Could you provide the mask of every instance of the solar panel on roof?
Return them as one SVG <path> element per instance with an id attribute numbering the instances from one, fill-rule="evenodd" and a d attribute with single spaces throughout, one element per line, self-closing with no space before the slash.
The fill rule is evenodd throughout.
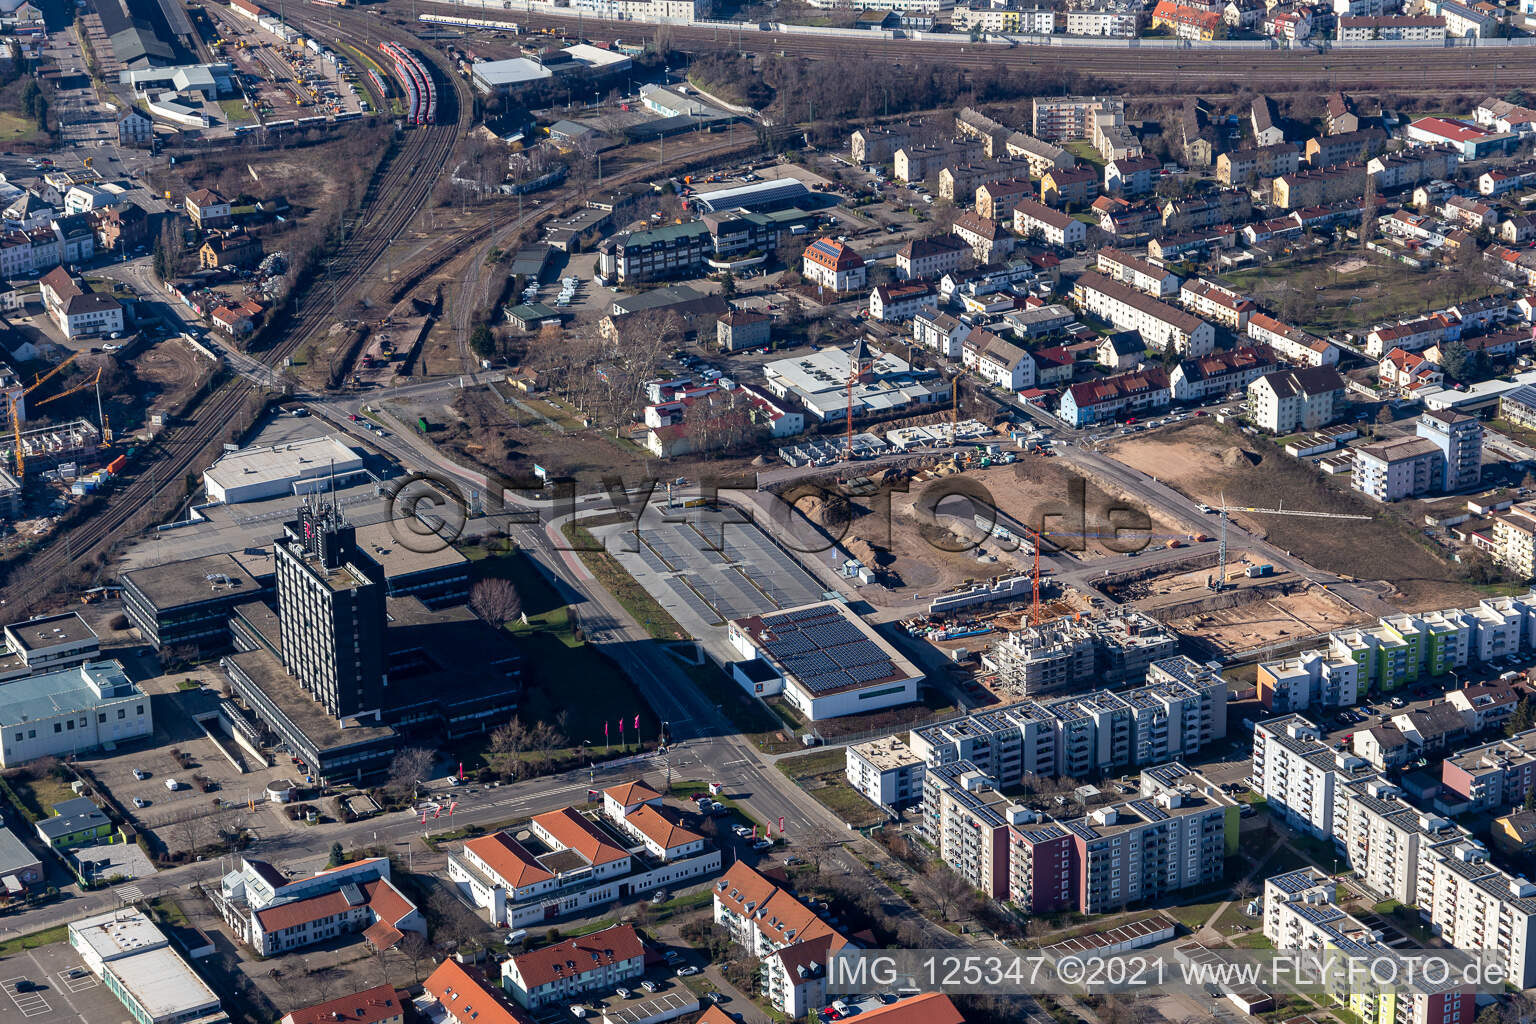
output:
<path id="1" fill-rule="evenodd" d="M 884 662 L 845 667 L 845 672 L 857 682 L 864 683 L 872 682 L 886 678 L 893 674 L 892 667 L 888 661 Z"/>
<path id="2" fill-rule="evenodd" d="M 1149 821 L 1159 821 L 1167 819 L 1169 814 L 1150 800 L 1131 801 L 1131 806 L 1136 808 Z"/>

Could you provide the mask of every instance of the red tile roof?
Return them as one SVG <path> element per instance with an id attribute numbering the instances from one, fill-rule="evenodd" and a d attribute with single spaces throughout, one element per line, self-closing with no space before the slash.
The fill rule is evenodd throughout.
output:
<path id="1" fill-rule="evenodd" d="M 670 815 L 648 804 L 640 807 L 626 817 L 626 821 L 643 835 L 651 840 L 664 850 L 669 850 L 702 840 L 700 835 L 685 828 L 675 822 Z"/>
<path id="2" fill-rule="evenodd" d="M 521 979 L 525 990 L 530 991 L 564 978 L 578 977 L 595 969 L 634 959 L 644 959 L 644 946 L 634 928 L 629 925 L 618 925 L 592 934 L 514 956 L 511 961 Z"/>
<path id="3" fill-rule="evenodd" d="M 871 1020 L 878 1018 L 884 1024 L 965 1024 L 964 1018 L 946 994 L 930 992 L 863 1012 L 858 1016 Z"/>
<path id="4" fill-rule="evenodd" d="M 402 996 L 392 985 L 387 984 L 292 1011 L 281 1018 L 281 1024 L 335 1024 L 340 1021 L 349 1024 L 376 1024 L 402 1015 Z"/>
<path id="5" fill-rule="evenodd" d="M 423 990 L 441 1004 L 451 1019 L 462 1024 L 531 1024 L 532 1019 L 525 1012 L 508 1001 L 497 986 L 493 986 L 480 972 L 472 972 L 452 959 L 447 959 L 423 982 Z"/>
<path id="6" fill-rule="evenodd" d="M 264 932 L 269 934 L 299 927 L 321 918 L 346 912 L 351 907 L 340 889 L 331 892 L 270 907 L 256 912 L 255 916 Z M 363 893 L 366 905 L 378 920 L 394 925 L 417 909 L 385 879 L 376 879 L 368 882 L 356 883 Z"/>
<path id="7" fill-rule="evenodd" d="M 737 861 L 715 884 L 714 899 L 735 913 L 752 919 L 756 928 L 776 945 L 782 946 L 828 936 L 834 936 L 830 947 L 834 952 L 847 944 L 847 940 L 794 896 L 743 862 Z"/>
<path id="8" fill-rule="evenodd" d="M 534 856 L 506 832 L 499 832 L 464 842 L 465 849 L 475 854 L 508 886 L 514 889 L 544 881 L 553 877 L 551 873 L 538 863 Z"/>
<path id="9" fill-rule="evenodd" d="M 567 807 L 535 816 L 531 822 L 543 829 L 557 842 L 566 848 L 574 850 L 594 866 L 612 862 L 628 856 L 627 851 L 615 845 L 598 830 L 596 826 L 571 807 Z"/>

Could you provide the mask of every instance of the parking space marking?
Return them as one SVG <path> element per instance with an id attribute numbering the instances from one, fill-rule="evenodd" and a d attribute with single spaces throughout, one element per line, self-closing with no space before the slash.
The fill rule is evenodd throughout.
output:
<path id="1" fill-rule="evenodd" d="M 36 991 L 18 992 L 17 985 L 25 978 L 14 978 L 0 983 L 0 985 L 25 1018 L 35 1017 L 50 1012 L 52 1008 L 42 994 Z"/>
<path id="2" fill-rule="evenodd" d="M 75 969 L 83 971 L 78 976 L 72 977 L 72 971 L 60 972 L 58 976 L 61 986 L 71 993 L 78 993 L 100 985 L 99 981 L 90 971 L 82 969 Z"/>

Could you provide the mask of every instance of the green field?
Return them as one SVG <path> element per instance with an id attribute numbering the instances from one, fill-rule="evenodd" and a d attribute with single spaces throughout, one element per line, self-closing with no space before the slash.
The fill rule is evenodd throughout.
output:
<path id="1" fill-rule="evenodd" d="M 1419 271 L 1376 254 L 1364 254 L 1369 264 L 1348 274 L 1333 269 L 1349 259 L 1363 256 L 1358 249 L 1282 259 L 1262 266 L 1221 275 L 1226 282 L 1275 312 L 1280 319 L 1321 335 L 1348 330 L 1360 331 L 1381 320 L 1423 313 L 1487 293 L 1487 285 L 1475 275 L 1459 273 L 1442 268 Z"/>
<path id="2" fill-rule="evenodd" d="M 228 124 L 242 124 L 254 122 L 254 117 L 251 111 L 245 109 L 244 102 L 240 98 L 219 100 L 218 104 L 222 111 Z"/>
<path id="3" fill-rule="evenodd" d="M 31 134 L 34 130 L 34 123 L 21 115 L 10 112 L 0 112 L 0 141 L 12 141 Z"/>

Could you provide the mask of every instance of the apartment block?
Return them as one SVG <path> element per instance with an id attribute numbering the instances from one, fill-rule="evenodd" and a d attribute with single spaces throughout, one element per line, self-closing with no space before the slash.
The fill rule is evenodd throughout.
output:
<path id="1" fill-rule="evenodd" d="M 931 769 L 924 778 L 921 831 L 944 862 L 974 888 L 995 899 L 1007 899 L 1010 886 L 1009 852 L 1011 843 L 1010 826 L 1038 822 L 1039 815 L 1001 794 L 994 780 L 966 761 Z"/>
<path id="2" fill-rule="evenodd" d="M 521 1008 L 536 1010 L 556 1004 L 573 1002 L 590 991 L 606 990 L 640 977 L 645 971 L 645 946 L 632 925 L 616 926 L 512 956 L 502 964 L 502 987 Z"/>
<path id="3" fill-rule="evenodd" d="M 1337 346 L 1305 331 L 1262 313 L 1254 313 L 1248 320 L 1247 335 L 1250 339 L 1267 345 L 1283 360 L 1296 365 L 1316 367 L 1337 365 L 1340 353 Z"/>
<path id="4" fill-rule="evenodd" d="M 1363 758 L 1328 746 L 1321 741 L 1322 731 L 1313 723 L 1298 713 L 1258 723 L 1255 727 L 1252 752 L 1254 788 L 1268 801 L 1271 808 L 1293 827 L 1323 840 L 1334 834 L 1334 812 L 1338 784 L 1374 774 L 1374 770 Z"/>
<path id="5" fill-rule="evenodd" d="M 851 943 L 792 893 L 739 860 L 713 886 L 713 918 L 748 955 L 762 962 L 761 982 L 765 995 L 776 1010 L 800 1018 L 824 1002 L 824 986 L 805 985 L 798 967 L 815 962 L 825 965 L 828 956 Z"/>
<path id="6" fill-rule="evenodd" d="M 1222 877 L 1225 856 L 1236 851 L 1238 813 L 1236 803 L 1221 790 L 1178 763 L 1143 771 L 1140 797 L 1093 810 L 1084 817 L 1061 823 L 1072 835 L 1079 863 L 1077 911 L 1095 915 L 1115 911 L 1133 902 L 1156 899 L 1170 893 L 1212 883 Z"/>
<path id="7" fill-rule="evenodd" d="M 1359 700 L 1360 669 L 1353 659 L 1318 650 L 1308 650 L 1297 655 L 1260 663 L 1258 667 L 1257 687 L 1260 701 L 1269 710 L 1278 713 L 1301 711 L 1311 706 L 1351 706 Z"/>
<path id="8" fill-rule="evenodd" d="M 1118 328 L 1138 330 L 1150 348 L 1196 357 L 1207 355 L 1214 349 L 1215 331 L 1212 325 L 1123 284 L 1092 272 L 1085 272 L 1075 281 L 1073 293 L 1075 299 L 1083 309 L 1108 321 Z"/>
<path id="9" fill-rule="evenodd" d="M 1351 163 L 1357 164 L 1366 162 L 1380 152 L 1386 141 L 1386 134 L 1380 128 L 1367 128 L 1351 132 L 1325 135 L 1312 138 L 1306 144 L 1305 155 L 1308 165 L 1313 168 L 1320 168 Z"/>
<path id="10" fill-rule="evenodd" d="M 1019 199 L 1013 206 L 1012 225 L 1015 232 L 1026 237 L 1038 237 L 1049 244 L 1066 247 L 1081 245 L 1086 239 L 1087 224 L 1073 217 L 1029 199 Z"/>
<path id="11" fill-rule="evenodd" d="M 1471 985 L 1431 982 L 1420 972 L 1411 971 L 1406 959 L 1383 941 L 1382 933 L 1367 926 L 1335 905 L 1335 882 L 1317 869 L 1307 868 L 1268 878 L 1264 888 L 1264 935 L 1278 950 L 1331 950 L 1361 962 L 1358 970 L 1342 970 L 1330 980 L 1329 997 L 1361 1021 L 1390 1021 L 1396 1024 L 1471 1024 L 1477 1014 L 1477 999 Z M 1405 980 L 1389 984 L 1379 980 L 1395 976 Z"/>
<path id="12" fill-rule="evenodd" d="M 1251 147 L 1220 154 L 1216 159 L 1217 180 L 1225 186 L 1242 186 L 1296 172 L 1300 168 L 1301 150 L 1293 143 L 1281 143 L 1276 145 Z"/>
<path id="13" fill-rule="evenodd" d="M 1454 491 L 1475 488 L 1480 484 L 1483 431 L 1482 423 L 1474 417 L 1448 410 L 1436 410 L 1423 413 L 1416 422 L 1416 435 L 1433 443 L 1440 452 L 1443 465 L 1443 490 Z"/>
<path id="14" fill-rule="evenodd" d="M 1257 426 L 1273 434 L 1284 435 L 1303 430 L 1314 430 L 1332 423 L 1343 413 L 1345 385 L 1343 379 L 1331 365 L 1279 371 L 1263 375 L 1247 387 L 1248 414 Z"/>
<path id="15" fill-rule="evenodd" d="M 1289 210 L 1313 206 L 1330 205 L 1363 195 L 1366 171 L 1363 163 L 1353 163 L 1297 172 L 1277 177 L 1273 182 L 1272 203 L 1280 209 Z"/>
<path id="16" fill-rule="evenodd" d="M 1439 449 L 1431 441 L 1417 437 L 1399 437 L 1378 442 L 1355 449 L 1351 470 L 1351 484 L 1355 490 L 1380 502 L 1390 502 L 1442 491 L 1444 462 Z"/>
<path id="17" fill-rule="evenodd" d="M 1096 255 L 1096 269 L 1099 274 L 1158 298 L 1168 298 L 1178 294 L 1182 279 L 1165 268 L 1127 251 L 1112 249 L 1100 249 Z"/>
<path id="18" fill-rule="evenodd" d="M 893 736 L 850 745 L 846 749 L 845 775 L 851 785 L 867 799 L 879 807 L 897 809 L 922 800 L 926 763 L 916 752 L 898 737 Z"/>
<path id="19" fill-rule="evenodd" d="M 1467 800 L 1475 812 L 1520 804 L 1536 783 L 1536 729 L 1529 729 L 1509 737 L 1462 750 L 1445 759 L 1441 772 L 1442 785 Z"/>
<path id="20" fill-rule="evenodd" d="M 1095 114 L 1124 114 L 1124 100 L 1114 97 L 1087 97 L 1075 96 L 1053 97 L 1036 96 L 1033 101 L 1032 131 L 1035 136 L 1050 142 L 1091 140 Z"/>
<path id="21" fill-rule="evenodd" d="M 1205 320 L 1224 325 L 1240 333 L 1245 330 L 1249 318 L 1258 311 L 1258 306 L 1253 300 L 1233 290 L 1204 278 L 1184 281 L 1179 294 L 1180 302 L 1189 310 Z"/>
<path id="22" fill-rule="evenodd" d="M 1025 912 L 1045 914 L 1072 909 L 1078 890 L 1078 865 L 1074 835 L 1057 822 L 1046 822 L 1016 825 L 1010 831 L 1009 872 L 1009 901 Z"/>

